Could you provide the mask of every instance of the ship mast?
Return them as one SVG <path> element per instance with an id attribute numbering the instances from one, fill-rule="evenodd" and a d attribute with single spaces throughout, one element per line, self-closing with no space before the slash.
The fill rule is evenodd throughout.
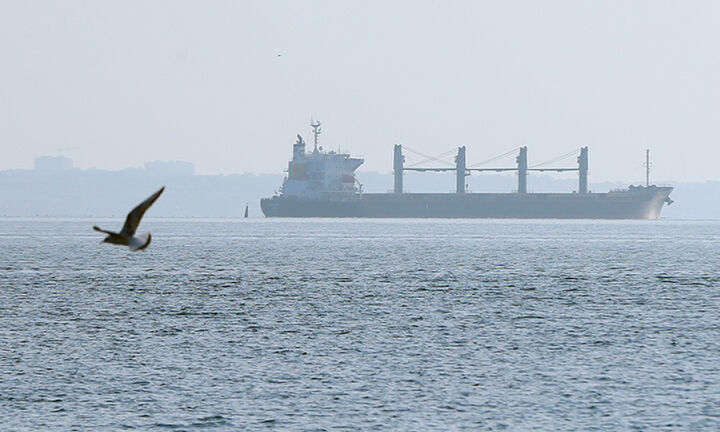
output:
<path id="1" fill-rule="evenodd" d="M 321 125 L 320 121 L 314 122 L 312 118 L 311 119 L 311 127 L 313 128 L 314 140 L 314 153 L 318 153 L 318 140 L 319 136 L 322 132 L 320 127 Z"/>
<path id="2" fill-rule="evenodd" d="M 645 164 L 646 170 L 646 187 L 649 187 L 650 164 L 649 155 L 649 149 L 646 149 L 646 160 Z"/>

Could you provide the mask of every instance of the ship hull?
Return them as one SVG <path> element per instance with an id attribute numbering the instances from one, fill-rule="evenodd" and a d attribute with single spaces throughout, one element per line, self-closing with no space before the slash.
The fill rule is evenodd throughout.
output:
<path id="1" fill-rule="evenodd" d="M 262 211 L 268 217 L 349 217 L 372 218 L 547 218 L 572 219 L 659 219 L 663 204 L 668 200 L 672 187 L 651 187 L 646 188 L 640 187 L 624 191 L 582 194 L 554 193 L 512 194 L 488 193 L 445 194 L 422 193 L 384 194 L 363 194 L 344 199 L 308 200 L 279 196 L 261 200 Z"/>

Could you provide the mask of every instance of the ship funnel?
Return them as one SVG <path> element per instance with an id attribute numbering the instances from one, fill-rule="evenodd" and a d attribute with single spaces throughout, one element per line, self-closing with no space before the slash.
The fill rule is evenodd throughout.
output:
<path id="1" fill-rule="evenodd" d="M 305 153 L 305 142 L 302 137 L 298 134 L 296 143 L 293 146 L 293 160 L 298 160 L 304 157 Z"/>

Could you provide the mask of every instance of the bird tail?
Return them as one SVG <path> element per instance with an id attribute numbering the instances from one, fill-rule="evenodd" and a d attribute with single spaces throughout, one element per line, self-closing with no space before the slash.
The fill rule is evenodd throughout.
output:
<path id="1" fill-rule="evenodd" d="M 129 247 L 131 251 L 138 251 L 147 248 L 151 241 L 151 233 L 144 233 L 137 236 L 132 237 L 129 242 Z"/>

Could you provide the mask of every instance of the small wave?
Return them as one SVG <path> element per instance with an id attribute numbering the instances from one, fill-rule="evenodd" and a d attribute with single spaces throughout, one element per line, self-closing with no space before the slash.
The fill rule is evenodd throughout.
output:
<path id="1" fill-rule="evenodd" d="M 544 320 L 545 318 L 545 317 L 537 315 L 521 315 L 523 316 L 514 317 L 513 320 L 533 319 L 537 319 Z"/>

